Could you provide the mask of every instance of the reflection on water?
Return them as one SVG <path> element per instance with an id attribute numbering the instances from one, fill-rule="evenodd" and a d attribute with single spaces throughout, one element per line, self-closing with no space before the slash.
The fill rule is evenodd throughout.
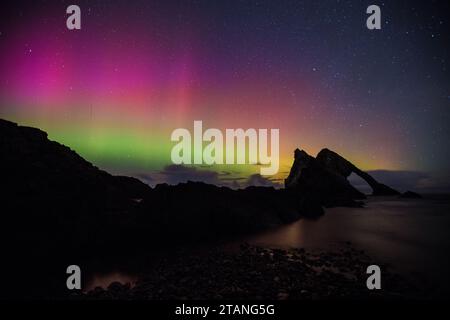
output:
<path id="1" fill-rule="evenodd" d="M 309 220 L 303 219 L 289 225 L 239 240 L 238 244 L 244 241 L 254 245 L 274 247 L 298 247 L 310 249 L 327 250 L 338 248 L 344 243 L 349 242 L 357 249 L 364 250 L 377 262 L 381 264 L 389 264 L 396 271 L 423 283 L 430 282 L 430 286 L 444 286 L 449 283 L 449 277 L 450 261 L 447 256 L 450 249 L 450 200 L 383 198 L 369 198 L 366 208 L 337 208 L 327 209 L 325 215 L 317 220 Z M 106 289 L 113 281 L 133 285 L 138 278 L 133 271 L 128 274 L 120 272 L 99 273 L 92 276 L 87 282 L 86 291 L 91 290 L 98 286 Z M 192 250 L 191 254 L 198 255 L 196 251 Z M 139 263 L 136 265 L 148 265 Z M 175 254 L 171 249 L 170 253 Z"/>
<path id="2" fill-rule="evenodd" d="M 422 199 L 373 198 L 367 202 L 367 208 L 337 208 L 327 209 L 325 215 L 316 221 L 301 220 L 286 226 L 246 239 L 249 243 L 264 246 L 287 247 L 301 247 L 313 249 L 332 249 L 349 240 L 356 248 L 365 250 L 373 257 L 383 263 L 388 263 L 400 272 L 418 275 L 431 275 L 437 277 L 445 276 L 450 267 L 450 261 L 448 257 L 450 246 L 450 201 Z"/>

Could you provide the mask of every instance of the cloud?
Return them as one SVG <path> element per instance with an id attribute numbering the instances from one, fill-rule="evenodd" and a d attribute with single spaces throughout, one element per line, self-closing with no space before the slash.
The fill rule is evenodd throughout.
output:
<path id="1" fill-rule="evenodd" d="M 245 185 L 244 187 L 251 186 L 258 186 L 271 187 L 280 188 L 281 184 L 263 176 L 259 174 L 253 174 L 246 180 Z"/>
<path id="2" fill-rule="evenodd" d="M 263 186 L 281 188 L 282 184 L 277 180 L 264 177 L 259 174 L 254 174 L 248 177 L 245 177 L 233 172 L 225 171 L 218 172 L 192 166 L 178 165 L 171 164 L 166 166 L 161 170 L 148 173 L 138 173 L 133 175 L 135 177 L 152 186 L 163 183 L 167 183 L 171 185 L 175 185 L 189 181 L 202 182 L 222 186 L 226 186 L 234 189 L 245 188 L 249 186 Z"/>
<path id="3" fill-rule="evenodd" d="M 158 173 L 166 178 L 164 182 L 171 184 L 177 184 L 182 182 L 193 181 L 199 181 L 211 184 L 219 185 L 221 182 L 219 179 L 219 175 L 217 172 L 208 170 L 200 170 L 195 167 L 190 167 L 182 165 L 168 165 Z"/>

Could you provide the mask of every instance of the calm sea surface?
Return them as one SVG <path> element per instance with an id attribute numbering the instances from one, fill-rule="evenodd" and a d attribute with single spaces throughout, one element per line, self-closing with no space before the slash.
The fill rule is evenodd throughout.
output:
<path id="1" fill-rule="evenodd" d="M 429 287 L 444 289 L 450 282 L 450 258 L 450 199 L 446 197 L 439 197 L 420 199 L 404 199 L 384 197 L 374 197 L 367 200 L 365 208 L 337 208 L 327 209 L 325 215 L 316 220 L 309 220 L 303 219 L 286 226 L 237 240 L 236 243 L 245 242 L 255 245 L 285 248 L 304 248 L 314 250 L 333 250 L 338 249 L 345 243 L 350 242 L 355 248 L 366 251 L 377 263 L 390 265 L 393 270 L 419 284 Z M 94 274 L 88 284 L 89 289 L 99 285 L 105 287 L 113 281 L 126 282 L 133 282 L 137 277 L 131 273 L 114 271 Z"/>

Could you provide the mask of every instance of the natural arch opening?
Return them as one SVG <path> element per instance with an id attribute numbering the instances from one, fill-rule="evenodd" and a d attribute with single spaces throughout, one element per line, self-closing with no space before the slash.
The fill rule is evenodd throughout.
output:
<path id="1" fill-rule="evenodd" d="M 348 178 L 348 180 L 352 186 L 358 190 L 359 191 L 366 195 L 368 195 L 372 194 L 373 191 L 371 186 L 363 179 L 359 176 L 353 172 L 352 172 Z"/>

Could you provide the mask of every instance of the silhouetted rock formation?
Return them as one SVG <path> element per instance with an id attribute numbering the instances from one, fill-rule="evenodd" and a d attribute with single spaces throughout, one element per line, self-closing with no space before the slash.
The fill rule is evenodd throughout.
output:
<path id="1" fill-rule="evenodd" d="M 33 294 L 29 287 L 53 289 L 46 275 L 51 275 L 61 264 L 66 267 L 71 264 L 70 260 L 78 258 L 101 247 L 113 246 L 125 241 L 116 235 L 121 230 L 128 228 L 131 215 L 137 204 L 133 199 L 143 198 L 146 193 L 151 192 L 151 188 L 135 178 L 125 177 L 115 177 L 97 168 L 67 147 L 47 139 L 47 134 L 39 129 L 21 126 L 11 122 L 0 119 L 0 168 L 2 201 L 1 206 L 2 230 L 0 234 L 0 249 L 2 253 L 2 267 L 6 269 L 2 274 L 15 275 L 20 274 L 20 277 L 11 276 L 12 288 L 3 291 L 8 295 L 14 296 L 14 290 L 21 290 L 25 286 L 28 294 Z M 38 275 L 28 275 L 27 266 L 33 266 Z M 4 285 L 8 287 L 8 279 Z M 25 294 L 18 291 L 19 296 Z"/>
<path id="2" fill-rule="evenodd" d="M 78 221 L 80 216 L 87 215 L 92 220 L 104 213 L 123 212 L 129 211 L 135 203 L 134 198 L 143 198 L 146 193 L 151 192 L 151 188 L 147 185 L 134 178 L 126 177 L 116 177 L 95 167 L 69 148 L 58 143 L 48 140 L 46 133 L 38 129 L 20 126 L 4 120 L 0 120 L 0 149 L 2 156 L 0 160 L 0 169 L 6 202 L 2 206 L 12 212 L 22 212 L 26 214 L 28 223 L 32 217 L 40 224 L 47 219 L 50 225 L 58 221 L 62 223 L 75 217 Z M 39 212 L 39 215 L 33 215 L 32 212 Z"/>
<path id="3" fill-rule="evenodd" d="M 372 195 L 379 196 L 399 195 L 400 193 L 390 187 L 378 182 L 371 176 L 367 173 L 361 170 L 344 158 L 336 153 L 330 150 L 325 148 L 320 151 L 316 158 L 322 166 L 335 173 L 348 178 L 351 173 L 354 173 L 360 177 L 367 182 L 372 189 Z"/>
<path id="4" fill-rule="evenodd" d="M 116 227 L 127 233 L 134 228 L 150 230 L 157 233 L 165 229 L 198 233 L 226 234 L 256 230 L 296 220 L 300 217 L 316 217 L 323 214 L 322 206 L 354 206 L 359 204 L 353 200 L 366 198 L 348 182 L 347 178 L 353 171 L 373 186 L 375 194 L 389 194 L 397 192 L 379 183 L 374 179 L 334 152 L 324 149 L 314 159 L 304 151 L 296 150 L 294 163 L 286 183 L 287 189 L 278 190 L 266 187 L 253 187 L 237 190 L 200 183 L 186 183 L 175 186 L 160 185 L 153 189 L 134 178 L 114 176 L 97 168 L 67 147 L 47 139 L 47 134 L 39 129 L 25 127 L 0 119 L 0 131 L 1 171 L 5 200 L 2 212 L 20 212 L 20 214 L 6 214 L 6 222 L 21 224 L 26 220 L 32 234 L 40 225 L 44 229 L 62 230 L 65 238 L 87 241 L 91 237 L 102 237 L 97 242 L 111 243 Z"/>
<path id="5" fill-rule="evenodd" d="M 6 222 L 22 224 L 25 231 L 29 226 L 32 233 L 50 229 L 60 232 L 71 242 L 84 241 L 96 237 L 97 244 L 110 243 L 116 235 L 117 227 L 125 234 L 134 228 L 138 230 L 152 230 L 151 234 L 162 232 L 166 234 L 165 228 L 195 234 L 201 233 L 224 234 L 257 230 L 296 220 L 300 217 L 316 217 L 323 214 L 322 206 L 354 206 L 359 204 L 353 200 L 366 198 L 348 182 L 347 178 L 353 171 L 373 186 L 375 194 L 389 194 L 397 192 L 379 183 L 374 179 L 334 152 L 324 149 L 314 159 L 304 151 L 296 150 L 294 163 L 286 183 L 287 188 L 281 190 L 265 187 L 254 187 L 238 190 L 191 182 L 174 186 L 160 185 L 153 189 L 134 178 L 114 176 L 97 168 L 67 147 L 47 139 L 47 134 L 39 129 L 25 127 L 0 119 L 0 131 L 1 171 L 5 200 L 2 211 L 21 214 L 6 214 Z M 45 238 L 52 234 L 45 231 Z M 132 238 L 136 236 L 133 230 Z"/>
<path id="6" fill-rule="evenodd" d="M 361 199 L 365 199 L 365 196 L 351 185 L 344 176 L 334 172 L 328 169 L 317 159 L 309 155 L 304 150 L 295 149 L 295 159 L 289 175 L 285 182 L 286 189 L 296 190 L 299 197 L 307 198 L 311 202 L 315 202 L 327 206 L 338 206 L 336 205 L 353 206 L 357 204 L 353 200 Z"/>
<path id="7" fill-rule="evenodd" d="M 399 195 L 399 192 L 385 185 L 378 182 L 371 176 L 358 168 L 350 162 L 331 150 L 326 149 L 322 149 L 315 159 L 302 150 L 296 149 L 294 153 L 294 162 L 289 175 L 285 181 L 286 188 L 291 189 L 298 190 L 300 194 L 309 197 L 313 195 L 320 202 L 326 206 L 348 205 L 352 205 L 353 200 L 365 199 L 365 195 L 352 186 L 347 179 L 351 173 L 355 173 L 367 182 L 373 190 L 373 195 Z"/>

